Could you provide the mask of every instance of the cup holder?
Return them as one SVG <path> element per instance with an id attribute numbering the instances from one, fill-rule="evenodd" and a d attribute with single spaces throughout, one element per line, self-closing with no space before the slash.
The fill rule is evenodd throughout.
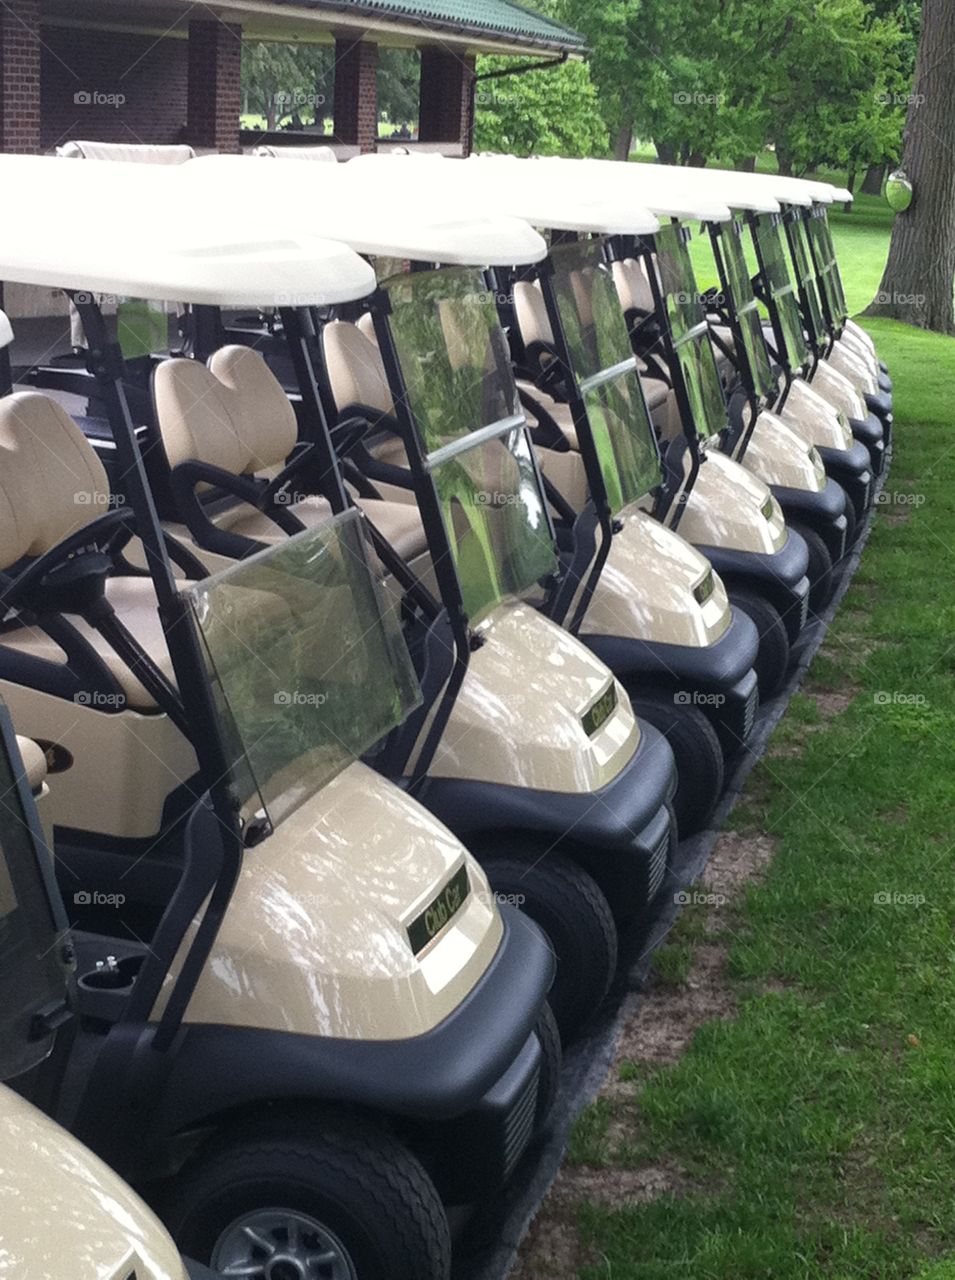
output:
<path id="1" fill-rule="evenodd" d="M 112 991 L 131 988 L 142 966 L 143 956 L 128 956 L 112 963 L 108 960 L 103 965 L 85 973 L 79 979 L 79 985 L 87 990 L 98 991 Z"/>
<path id="2" fill-rule="evenodd" d="M 80 1011 L 87 1016 L 111 1021 L 117 1017 L 127 996 L 131 991 L 145 958 L 141 955 L 131 955 L 117 960 L 113 957 L 109 957 L 94 968 L 80 975 L 77 982 L 80 1007 Z"/>

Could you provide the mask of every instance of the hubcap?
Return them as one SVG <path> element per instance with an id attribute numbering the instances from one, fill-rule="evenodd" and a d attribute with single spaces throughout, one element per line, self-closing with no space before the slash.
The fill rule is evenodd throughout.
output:
<path id="1" fill-rule="evenodd" d="M 347 1251 L 334 1232 L 312 1217 L 292 1210 L 266 1209 L 242 1215 L 223 1231 L 215 1245 L 210 1262 L 212 1268 L 227 1277 L 242 1277 L 246 1280 L 358 1280 L 357 1273 Z"/>

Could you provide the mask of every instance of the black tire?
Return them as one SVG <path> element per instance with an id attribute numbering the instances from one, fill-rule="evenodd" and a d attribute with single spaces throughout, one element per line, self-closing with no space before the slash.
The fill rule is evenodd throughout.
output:
<path id="1" fill-rule="evenodd" d="M 548 998 L 563 1042 L 570 1040 L 597 1010 L 607 994 L 616 969 L 618 945 L 617 928 L 607 899 L 591 875 L 567 857 L 552 851 L 541 857 L 535 850 L 524 854 L 497 853 L 480 858 L 494 892 L 514 902 L 541 928 L 548 939 L 557 959 L 557 973 Z"/>
<path id="2" fill-rule="evenodd" d="M 789 521 L 789 527 L 800 534 L 805 541 L 809 551 L 809 565 L 807 571 L 810 583 L 810 608 L 817 613 L 821 613 L 832 598 L 835 585 L 834 581 L 832 557 L 823 539 L 816 530 L 800 522 Z"/>
<path id="3" fill-rule="evenodd" d="M 635 714 L 649 722 L 663 733 L 673 751 L 678 771 L 678 783 L 673 802 L 680 839 L 704 830 L 722 794 L 724 783 L 724 756 L 717 733 L 705 714 L 696 707 L 673 701 L 681 695 L 642 696 L 634 694 L 629 697 Z"/>
<path id="4" fill-rule="evenodd" d="M 360 1280 L 449 1280 L 451 1261 L 451 1242 L 447 1217 L 435 1187 L 416 1158 L 392 1136 L 370 1124 L 350 1117 L 285 1113 L 250 1129 L 214 1139 L 180 1175 L 163 1214 L 181 1252 L 211 1266 L 224 1264 L 213 1255 L 221 1235 L 244 1215 L 269 1210 L 304 1214 L 332 1232 L 346 1251 Z"/>
<path id="5" fill-rule="evenodd" d="M 748 615 L 756 626 L 759 634 L 759 646 L 756 661 L 754 665 L 757 676 L 760 700 L 764 701 L 773 696 L 784 685 L 790 662 L 790 645 L 788 635 L 780 613 L 771 603 L 755 593 L 744 588 L 732 588 L 729 593 L 731 602 Z"/>

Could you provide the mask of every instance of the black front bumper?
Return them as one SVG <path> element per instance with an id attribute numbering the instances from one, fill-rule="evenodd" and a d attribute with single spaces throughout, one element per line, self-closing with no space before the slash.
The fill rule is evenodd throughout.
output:
<path id="1" fill-rule="evenodd" d="M 855 439 L 864 445 L 868 452 L 872 471 L 876 476 L 882 473 L 888 435 L 891 427 L 891 414 L 887 425 L 875 414 L 870 412 L 865 419 L 849 419 L 850 425 Z"/>
<path id="2" fill-rule="evenodd" d="M 806 543 L 795 531 L 789 530 L 783 547 L 775 553 L 763 554 L 722 547 L 699 546 L 698 550 L 708 558 L 729 589 L 732 584 L 745 587 L 761 595 L 778 609 L 791 643 L 795 643 L 805 625 L 808 613 L 809 580 L 807 575 L 809 558 Z"/>
<path id="3" fill-rule="evenodd" d="M 891 392 L 881 390 L 877 392 L 865 392 L 864 397 L 866 404 L 870 411 L 876 414 L 883 423 L 891 419 L 893 411 L 893 397 Z"/>
<path id="4" fill-rule="evenodd" d="M 713 724 L 726 752 L 734 751 L 748 738 L 755 716 L 757 701 L 754 665 L 758 653 L 759 637 L 755 625 L 747 615 L 734 607 L 730 624 L 722 636 L 712 644 L 698 647 L 636 641 L 615 636 L 583 635 L 578 636 L 614 673 L 633 695 L 662 693 L 674 698 L 680 697 L 703 712 Z"/>
<path id="5" fill-rule="evenodd" d="M 779 486 L 770 486 L 774 495 L 782 508 L 787 521 L 801 521 L 811 528 L 823 538 L 835 563 L 844 555 L 847 524 L 844 512 L 847 500 L 846 492 L 837 481 L 829 477 L 823 490 L 815 492 Z"/>
<path id="6" fill-rule="evenodd" d="M 862 521 L 871 503 L 874 488 L 869 451 L 862 442 L 856 440 L 848 450 L 840 450 L 825 448 L 818 449 L 828 475 L 839 483 L 851 502 L 858 521 Z"/>
<path id="7" fill-rule="evenodd" d="M 423 1142 L 455 1125 L 469 1127 L 474 1135 L 467 1158 L 484 1180 L 474 1191 L 494 1191 L 486 1180 L 491 1169 L 506 1178 L 532 1136 L 542 1051 L 535 1028 L 554 975 L 554 955 L 537 926 L 514 908 L 502 906 L 503 934 L 496 953 L 474 987 L 449 1016 L 430 1031 L 403 1040 L 352 1040 L 238 1026 L 185 1024 L 173 1049 L 161 1055 L 150 1050 L 154 1026 L 116 1024 L 96 1062 L 73 1132 L 133 1182 L 172 1173 L 192 1151 L 181 1135 L 216 1128 L 217 1117 L 267 1105 L 353 1106 L 404 1120 Z"/>

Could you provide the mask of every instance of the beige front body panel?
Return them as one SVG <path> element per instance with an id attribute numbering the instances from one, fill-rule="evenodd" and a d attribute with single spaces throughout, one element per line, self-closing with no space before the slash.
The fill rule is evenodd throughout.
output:
<path id="1" fill-rule="evenodd" d="M 724 585 L 701 554 L 685 540 L 644 511 L 631 509 L 620 517 L 621 530 L 612 539 L 610 551 L 582 623 L 581 634 L 620 636 L 645 641 L 701 648 L 714 644 L 730 627 L 732 616 Z M 713 591 L 701 606 L 693 591 L 712 573 Z"/>
<path id="2" fill-rule="evenodd" d="M 878 360 L 875 352 L 852 331 L 846 327 L 836 343 L 836 347 L 852 354 L 877 380 L 879 371 Z"/>
<path id="3" fill-rule="evenodd" d="M 785 545 L 787 534 L 783 512 L 765 484 L 755 475 L 712 447 L 704 447 L 698 475 L 688 501 L 681 503 L 682 513 L 678 527 L 679 535 L 696 545 L 713 546 L 761 554 L 773 554 Z M 672 520 L 678 508 L 676 504 L 670 514 Z"/>
<path id="4" fill-rule="evenodd" d="M 127 1280 L 133 1272 L 138 1280 L 185 1280 L 185 1270 L 172 1240 L 146 1205 L 105 1164 L 50 1119 L 6 1087 L 0 1085 L 0 1276 L 5 1280 Z"/>
<path id="5" fill-rule="evenodd" d="M 875 345 L 870 335 L 855 321 L 851 319 L 847 319 L 844 328 L 844 335 L 854 339 L 860 345 L 868 350 L 873 356 L 877 358 Z"/>
<path id="6" fill-rule="evenodd" d="M 146 715 L 131 710 L 108 712 L 89 705 L 75 703 L 10 682 L 0 681 L 0 695 L 8 706 L 18 731 L 42 743 L 53 742 L 68 752 L 69 767 L 52 774 L 49 798 L 44 807 L 44 822 L 130 839 L 150 838 L 159 832 L 163 805 L 169 793 L 196 773 L 197 764 L 194 750 L 165 714 Z"/>
<path id="7" fill-rule="evenodd" d="M 793 381 L 785 403 L 779 413 L 781 420 L 806 442 L 817 447 L 843 451 L 850 449 L 853 444 L 853 436 L 844 412 L 827 399 L 816 384 L 811 385 L 801 378 Z"/>
<path id="8" fill-rule="evenodd" d="M 878 391 L 877 380 L 870 365 L 853 351 L 837 342 L 824 361 L 848 379 L 856 389 L 862 393 L 874 393 Z"/>
<path id="9" fill-rule="evenodd" d="M 849 419 L 865 419 L 868 413 L 862 394 L 847 377 L 825 361 L 820 361 L 814 372 L 811 385 L 813 389 L 835 408 L 842 411 Z"/>
<path id="10" fill-rule="evenodd" d="M 613 675 L 581 642 L 526 603 L 500 604 L 476 629 L 484 642 L 471 654 L 467 675 L 428 773 L 435 777 L 473 779 L 509 786 L 573 794 L 592 793 L 610 783 L 631 758 L 639 743 L 639 729 L 625 692 L 618 686 L 617 707 L 592 736 L 587 735 L 581 719 L 613 683 Z"/>
<path id="11" fill-rule="evenodd" d="M 275 835 L 247 853 L 229 910 L 185 1015 L 188 1023 L 213 1023 L 363 1040 L 401 1039 L 426 1033 L 448 1016 L 479 980 L 500 944 L 503 925 L 482 870 L 453 835 L 417 802 L 357 761 L 281 824 Z M 407 928 L 463 865 L 467 865 L 471 892 L 440 933 L 415 957 L 408 940 Z M 181 950 L 153 1015 L 159 1016 L 183 957 Z"/>
<path id="12" fill-rule="evenodd" d="M 821 492 L 826 486 L 825 468 L 812 442 L 807 442 L 788 427 L 780 417 L 764 409 L 758 416 L 744 454 L 743 465 L 770 486 L 780 486 L 811 493 Z"/>

